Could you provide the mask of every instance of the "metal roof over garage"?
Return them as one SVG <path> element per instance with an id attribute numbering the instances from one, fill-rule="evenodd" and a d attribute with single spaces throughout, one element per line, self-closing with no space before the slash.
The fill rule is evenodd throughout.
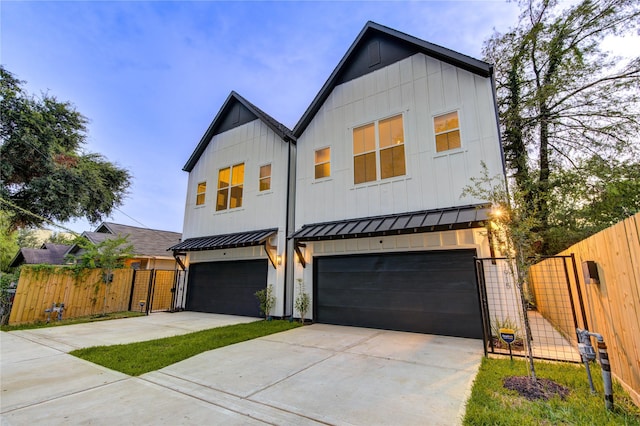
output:
<path id="1" fill-rule="evenodd" d="M 306 225 L 289 237 L 299 241 L 313 241 L 381 236 L 439 231 L 455 229 L 475 228 L 483 226 L 482 222 L 487 220 L 490 206 L 484 204 L 463 207 L 429 210 L 374 217 L 354 219 Z"/>
<path id="2" fill-rule="evenodd" d="M 196 251 L 223 249 L 254 246 L 258 246 L 263 244 L 272 236 L 277 232 L 277 228 L 270 229 L 227 234 L 185 239 L 186 240 L 169 248 L 168 250 L 189 252 Z"/>

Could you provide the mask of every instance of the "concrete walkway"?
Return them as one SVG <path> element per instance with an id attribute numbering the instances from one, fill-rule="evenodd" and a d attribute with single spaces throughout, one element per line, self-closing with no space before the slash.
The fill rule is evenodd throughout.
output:
<path id="1" fill-rule="evenodd" d="M 259 424 L 446 425 L 459 424 L 464 411 L 464 405 L 483 353 L 482 342 L 478 340 L 316 324 L 207 352 L 159 370 L 134 378 L 79 359 L 65 353 L 71 347 L 137 340 L 142 340 L 189 332 L 185 323 L 225 322 L 235 320 L 243 322 L 256 319 L 184 312 L 81 325 L 96 326 L 93 334 L 83 328 L 73 340 L 74 330 L 80 325 L 0 334 L 1 356 L 1 393 L 0 408 L 2 425 L 47 424 Z"/>

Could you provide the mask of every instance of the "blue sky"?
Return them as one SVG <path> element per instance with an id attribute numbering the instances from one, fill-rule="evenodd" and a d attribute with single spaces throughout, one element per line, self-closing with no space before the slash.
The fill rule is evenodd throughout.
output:
<path id="1" fill-rule="evenodd" d="M 234 90 L 290 128 L 294 126 L 364 25 L 369 20 L 481 59 L 482 42 L 495 30 L 504 31 L 516 22 L 518 13 L 516 4 L 503 1 L 325 2 L 216 2 L 123 1 L 25 2 L 2 1 L 0 5 L 1 42 L 0 61 L 7 69 L 26 82 L 26 91 L 36 94 L 45 91 L 63 101 L 69 101 L 90 120 L 86 150 L 103 154 L 111 161 L 130 170 L 135 179 L 125 202 L 108 221 L 181 232 L 188 174 L 181 169 L 229 93 Z M 66 225 L 76 231 L 91 230 L 95 227 L 82 220 Z"/>

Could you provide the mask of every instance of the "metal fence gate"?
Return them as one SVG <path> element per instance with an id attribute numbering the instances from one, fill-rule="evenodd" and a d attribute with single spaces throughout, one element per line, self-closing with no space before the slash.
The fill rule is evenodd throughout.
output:
<path id="1" fill-rule="evenodd" d="M 129 310 L 149 313 L 161 311 L 173 311 L 175 304 L 175 291 L 176 271 L 170 270 L 157 270 L 136 270 L 134 274 L 129 305 Z"/>
<path id="2" fill-rule="evenodd" d="M 515 330 L 515 341 L 510 345 L 513 356 L 524 356 L 528 353 L 526 345 L 530 345 L 534 358 L 560 361 L 581 362 L 577 347 L 576 327 L 588 328 L 574 256 L 548 256 L 541 262 L 531 267 L 523 291 L 527 310 L 522 309 L 521 295 L 513 273 L 515 267 L 505 258 L 476 258 L 476 269 L 481 306 L 485 346 L 485 353 L 508 355 L 510 347 L 500 339 L 499 328 L 507 328 Z M 525 313 L 528 319 L 531 341 L 527 342 L 525 336 Z"/>

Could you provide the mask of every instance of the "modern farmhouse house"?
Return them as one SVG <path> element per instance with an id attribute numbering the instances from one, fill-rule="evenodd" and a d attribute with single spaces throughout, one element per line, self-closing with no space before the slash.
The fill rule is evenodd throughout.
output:
<path id="1" fill-rule="evenodd" d="M 182 242 L 171 248 L 177 256 L 183 255 L 188 266 L 186 304 L 184 309 L 206 312 L 258 316 L 259 310 L 255 292 L 271 284 L 276 294 L 284 294 L 285 286 L 284 262 L 288 232 L 292 231 L 293 217 L 288 201 L 292 190 L 293 176 L 290 172 L 295 156 L 294 138 L 291 131 L 236 93 L 232 91 L 182 170 L 189 172 Z M 280 298 L 272 315 L 283 316 L 284 300 Z"/>
<path id="2" fill-rule="evenodd" d="M 186 309 L 257 316 L 255 291 L 273 283 L 277 299 L 274 316 L 298 316 L 293 307 L 300 281 L 312 300 L 312 308 L 306 317 L 316 322 L 371 327 L 478 338 L 482 337 L 480 309 L 473 257 L 491 255 L 485 228 L 488 210 L 485 200 L 462 196 L 464 187 L 481 174 L 483 162 L 492 176 L 504 173 L 499 137 L 491 65 L 372 22 L 367 23 L 295 127 L 290 131 L 235 93 L 231 94 L 183 169 L 190 172 L 182 243 L 173 247 L 174 254 L 187 256 L 188 276 Z"/>

